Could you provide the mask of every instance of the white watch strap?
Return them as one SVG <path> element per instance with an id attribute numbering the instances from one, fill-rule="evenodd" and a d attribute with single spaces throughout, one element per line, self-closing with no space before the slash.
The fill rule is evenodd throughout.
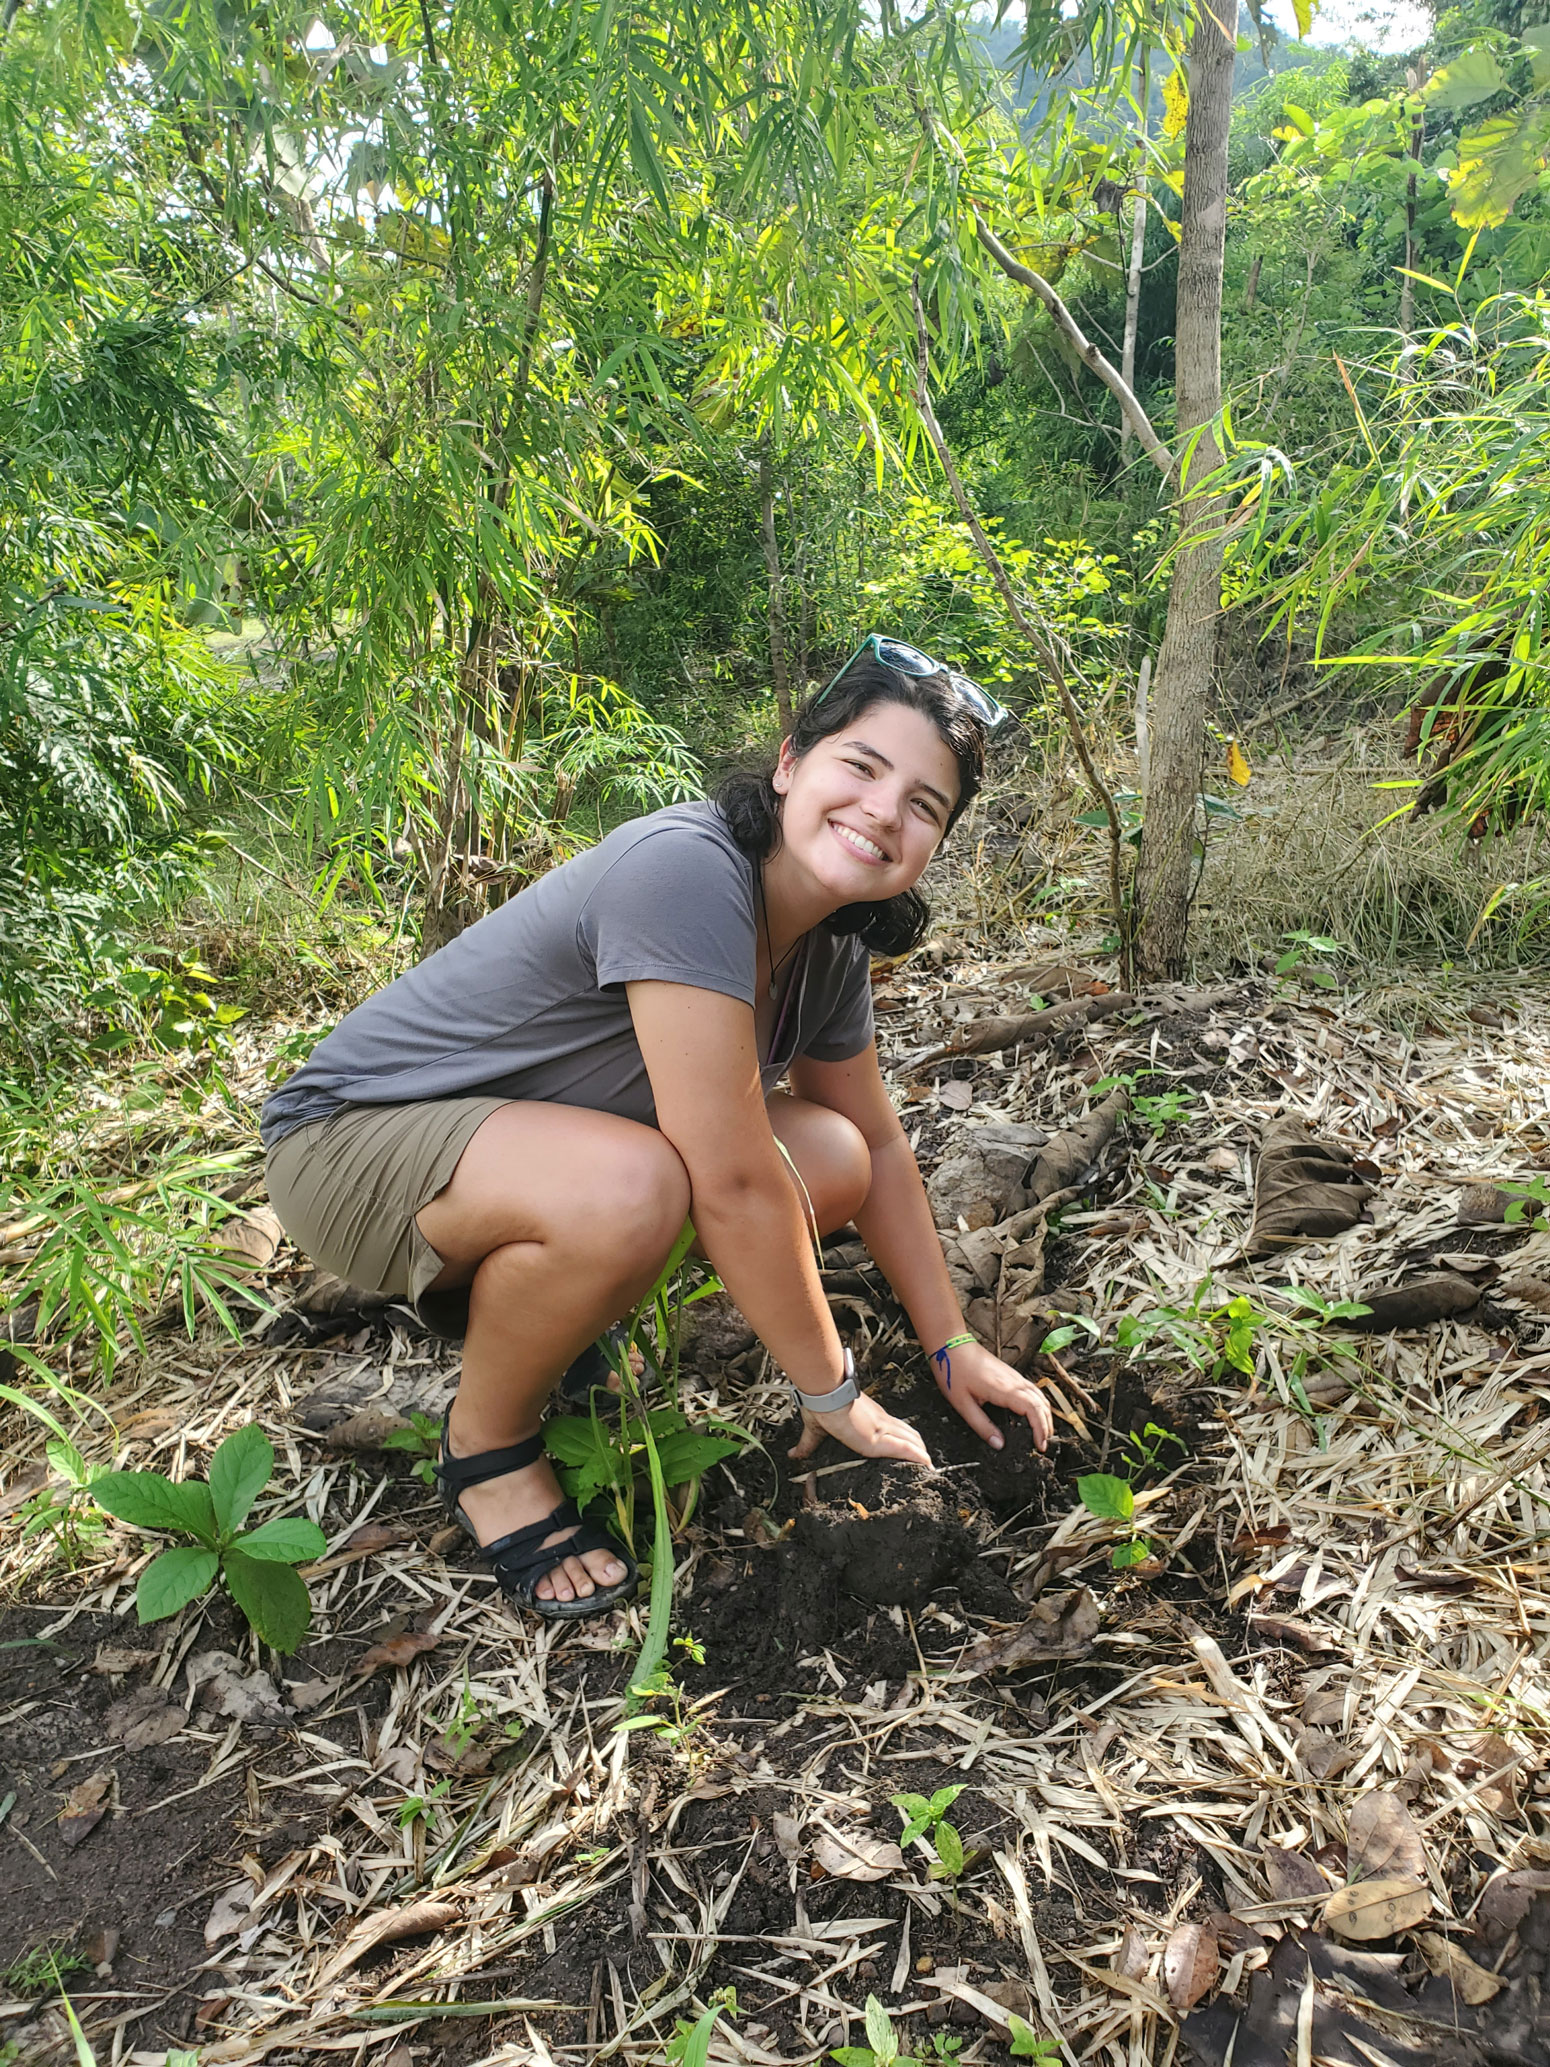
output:
<path id="1" fill-rule="evenodd" d="M 861 1394 L 856 1378 L 854 1358 L 850 1347 L 843 1350 L 844 1364 L 844 1376 L 839 1386 L 821 1395 L 803 1394 L 792 1381 L 791 1391 L 798 1405 L 810 1413 L 834 1412 L 853 1403 Z"/>

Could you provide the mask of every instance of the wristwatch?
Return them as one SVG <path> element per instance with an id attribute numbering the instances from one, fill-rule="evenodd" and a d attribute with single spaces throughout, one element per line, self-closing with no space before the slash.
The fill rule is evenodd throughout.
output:
<path id="1" fill-rule="evenodd" d="M 841 1383 L 829 1392 L 819 1395 L 803 1394 L 791 1380 L 790 1389 L 799 1407 L 816 1414 L 837 1411 L 853 1403 L 860 1395 L 853 1353 L 848 1346 L 843 1349 L 843 1377 Z"/>

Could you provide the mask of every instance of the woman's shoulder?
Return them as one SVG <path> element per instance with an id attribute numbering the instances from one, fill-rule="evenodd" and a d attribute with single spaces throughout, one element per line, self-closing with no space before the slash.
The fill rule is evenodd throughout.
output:
<path id="1" fill-rule="evenodd" d="M 734 839 L 726 819 L 718 805 L 709 800 L 694 800 L 668 806 L 615 827 L 593 851 L 600 875 L 627 859 L 671 869 L 675 863 L 688 869 L 740 877 L 748 874 L 751 866 Z"/>

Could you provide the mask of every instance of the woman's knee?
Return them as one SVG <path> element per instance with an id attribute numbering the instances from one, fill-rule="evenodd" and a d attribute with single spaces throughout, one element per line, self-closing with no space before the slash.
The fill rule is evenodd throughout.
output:
<path id="1" fill-rule="evenodd" d="M 862 1132 L 843 1114 L 809 1102 L 781 1096 L 770 1101 L 771 1122 L 795 1166 L 824 1234 L 845 1225 L 863 1206 L 872 1182 L 871 1155 Z"/>
<path id="2" fill-rule="evenodd" d="M 826 1147 L 832 1193 L 832 1219 L 834 1227 L 842 1226 L 862 1210 L 871 1188 L 873 1174 L 870 1150 L 859 1128 L 843 1115 L 831 1112 L 824 1115 L 830 1123 Z"/>
<path id="3" fill-rule="evenodd" d="M 630 1275 L 637 1266 L 664 1261 L 690 1212 L 690 1180 L 680 1156 L 664 1136 L 652 1129 L 643 1128 L 610 1162 L 584 1216 L 592 1243 L 609 1245 Z"/>

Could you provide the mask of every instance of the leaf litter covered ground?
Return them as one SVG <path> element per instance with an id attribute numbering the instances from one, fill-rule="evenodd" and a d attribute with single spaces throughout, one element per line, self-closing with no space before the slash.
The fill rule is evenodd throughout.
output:
<path id="1" fill-rule="evenodd" d="M 67 1983 L 101 2058 L 159 2065 L 175 2043 L 203 2061 L 662 2061 L 678 2024 L 733 1987 L 710 2058 L 791 2064 L 864 2043 L 863 2006 L 877 1996 L 913 2055 L 1003 2060 L 1018 2017 L 1076 2058 L 1122 2063 L 1550 2059 L 1550 2018 L 1539 2007 L 1547 1954 L 1545 1460 L 1550 1454 L 1550 1237 L 1502 1221 L 1499 1188 L 1547 1166 L 1550 995 L 1530 986 L 1295 993 L 1260 976 L 1086 1017 L 1091 973 L 973 962 L 950 933 L 879 980 L 880 1037 L 978 1325 L 1015 1349 L 1068 1333 L 1048 1371 L 1060 1442 L 1046 1463 L 1016 1430 L 991 1458 L 941 1403 L 859 1250 L 830 1245 L 830 1290 L 873 1384 L 923 1427 L 941 1470 L 929 1480 L 829 1450 L 794 1475 L 785 1397 L 735 1313 L 711 1312 L 688 1349 L 688 1395 L 754 1428 L 767 1444 L 711 1474 L 682 1556 L 676 1628 L 697 1638 L 674 1734 L 617 1730 L 641 1609 L 566 1633 L 511 1616 L 406 1464 L 371 1447 L 409 1405 L 438 1410 L 456 1362 L 393 1310 L 280 1322 L 241 1344 L 160 1337 L 115 1380 L 119 1464 L 202 1474 L 219 1439 L 256 1415 L 279 1450 L 274 1503 L 323 1525 L 312 1637 L 278 1668 L 221 1601 L 142 1632 L 131 1605 L 148 1540 L 114 1528 L 63 1567 L 13 1528 L 36 1473 L 31 1428 L 8 1428 L 8 1607 L 0 1654 L 0 1965 L 0 2036 L 22 2061 L 64 2056 L 65 2028 L 23 1955 L 69 1947 Z M 1246 1261 L 1255 1150 L 1266 1122 L 1288 1113 L 1375 1166 L 1365 1217 L 1335 1237 Z M 1477 1297 L 1426 1328 L 1361 1334 L 1316 1306 L 1443 1273 Z M 890 1797 L 949 1787 L 967 1861 L 956 1891 L 902 1835 Z M 924 1063 L 977 1019 L 1023 1015 L 1075 993 L 1069 1013 L 1018 1047 Z M 1134 1477 L 1134 1522 L 1101 1520 L 1077 1502 L 1081 1474 Z M 282 1248 L 267 1272 L 272 1295 L 305 1285 L 305 1265 Z M 1117 1125 L 1086 1130 L 1074 1170 L 1065 1134 L 1106 1105 Z"/>

